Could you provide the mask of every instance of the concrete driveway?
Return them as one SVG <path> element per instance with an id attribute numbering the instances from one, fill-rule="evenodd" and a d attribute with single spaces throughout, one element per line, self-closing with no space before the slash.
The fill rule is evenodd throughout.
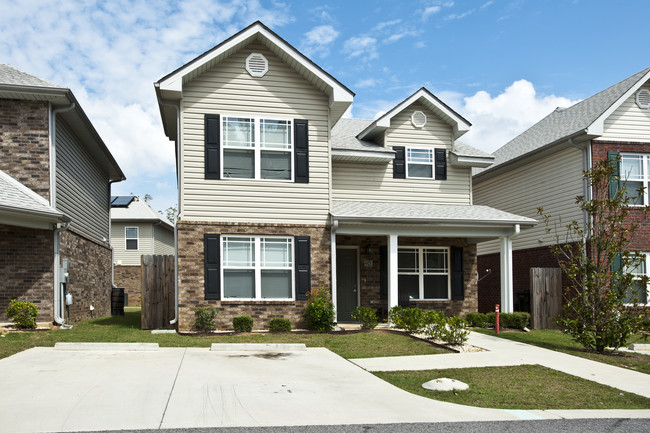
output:
<path id="1" fill-rule="evenodd" d="M 229 351 L 223 352 L 197 348 L 163 348 L 156 350 L 60 350 L 52 348 L 33 348 L 0 361 L 0 432 L 28 432 L 174 428 L 187 427 L 324 425 L 330 424 L 383 423 L 519 419 L 515 414 L 500 410 L 480 409 L 439 402 L 413 395 L 392 386 L 326 349 L 315 348 L 302 351 L 262 352 Z"/>

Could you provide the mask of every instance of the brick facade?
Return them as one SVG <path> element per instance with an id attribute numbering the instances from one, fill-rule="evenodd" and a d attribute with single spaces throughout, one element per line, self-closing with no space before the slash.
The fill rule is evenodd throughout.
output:
<path id="1" fill-rule="evenodd" d="M 118 287 L 125 289 L 126 300 L 126 304 L 130 306 L 141 306 L 142 294 L 142 270 L 141 266 L 122 266 L 116 265 L 114 268 L 114 284 Z"/>
<path id="2" fill-rule="evenodd" d="M 53 321 L 53 294 L 54 276 L 53 272 L 54 236 L 52 231 L 26 228 L 0 224 L 0 321 L 7 321 L 6 310 L 11 300 L 16 299 L 33 303 L 38 307 L 39 315 L 37 322 Z"/>
<path id="3" fill-rule="evenodd" d="M 69 278 L 66 287 L 67 291 L 72 294 L 74 303 L 69 309 L 70 315 L 68 321 L 74 322 L 91 318 L 90 305 L 94 306 L 93 317 L 100 317 L 110 315 L 111 279 L 111 251 L 109 247 L 96 243 L 73 231 L 69 230 L 61 232 L 60 251 L 62 259 L 69 259 Z"/>
<path id="4" fill-rule="evenodd" d="M 196 307 L 212 306 L 220 310 L 216 321 L 218 330 L 232 330 L 232 318 L 239 315 L 251 315 L 254 320 L 254 329 L 268 329 L 268 321 L 275 317 L 283 317 L 291 320 L 293 328 L 305 328 L 303 314 L 306 301 L 272 301 L 204 300 L 204 233 L 242 235 L 310 236 L 311 248 L 311 287 L 323 286 L 329 288 L 331 283 L 330 246 L 330 232 L 328 227 L 315 225 L 294 225 L 272 224 L 192 222 L 178 221 L 178 299 L 179 305 L 178 332 L 194 332 L 194 313 Z"/>
<path id="5" fill-rule="evenodd" d="M 49 106 L 47 102 L 0 99 L 0 169 L 37 193 L 49 201 L 50 172 L 49 167 Z"/>

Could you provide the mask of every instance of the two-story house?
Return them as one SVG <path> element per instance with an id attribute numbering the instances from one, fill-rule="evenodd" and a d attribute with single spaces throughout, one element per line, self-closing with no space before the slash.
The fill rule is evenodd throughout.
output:
<path id="1" fill-rule="evenodd" d="M 586 216 L 575 202 L 577 195 L 589 198 L 591 192 L 582 174 L 599 161 L 620 155 L 620 176 L 633 191 L 642 185 L 646 192 L 633 206 L 650 204 L 648 185 L 650 178 L 650 67 L 570 107 L 557 109 L 495 152 L 495 162 L 490 168 L 478 169 L 473 178 L 474 199 L 476 203 L 492 206 L 532 218 L 542 219 L 536 212 L 539 206 L 558 224 L 560 239 L 565 238 L 564 225 L 577 220 L 583 228 Z M 555 237 L 547 234 L 543 223 L 513 239 L 514 291 L 520 301 L 519 309 L 526 310 L 530 283 L 529 269 L 535 267 L 557 267 L 557 262 L 548 247 L 556 242 Z M 500 255 L 498 243 L 492 241 L 479 244 L 479 270 L 482 276 L 487 268 L 493 272 L 480 282 L 479 310 L 490 311 L 496 303 L 504 303 L 503 296 L 499 293 Z M 646 222 L 641 226 L 630 247 L 634 251 L 645 252 L 646 259 L 637 268 L 639 273 L 647 274 L 650 264 L 647 258 L 650 251 L 650 225 Z M 647 295 L 641 291 L 641 303 L 647 303 Z M 632 208 L 632 217 L 638 211 Z"/>
<path id="2" fill-rule="evenodd" d="M 489 166 L 493 157 L 456 141 L 470 128 L 469 122 L 425 89 L 420 89 L 377 120 L 343 119 L 343 115 L 352 103 L 354 93 L 261 23 L 255 23 L 154 83 L 166 135 L 176 143 L 179 207 L 177 227 L 177 293 L 179 330 L 192 330 L 195 307 L 211 305 L 219 308 L 218 327 L 230 328 L 233 315 L 252 314 L 258 328 L 268 327 L 268 318 L 284 316 L 300 327 L 308 290 L 319 285 L 331 289 L 338 321 L 349 320 L 351 311 L 358 305 L 374 306 L 383 313 L 399 303 L 458 314 L 477 310 L 476 243 L 480 240 L 503 238 L 504 255 L 508 256 L 509 236 L 536 221 L 472 203 L 471 168 Z"/>
<path id="3" fill-rule="evenodd" d="M 125 289 L 126 300 L 125 304 L 133 306 L 141 306 L 142 283 L 141 256 L 146 255 L 174 255 L 174 227 L 170 221 L 137 196 L 130 195 L 128 196 L 111 196 L 111 237 L 110 242 L 113 249 L 114 277 L 114 285 Z"/>
<path id="4" fill-rule="evenodd" d="M 7 65 L 0 65 L 0 318 L 6 319 L 6 309 L 12 299 L 33 302 L 39 309 L 39 321 L 61 323 L 109 314 L 112 277 L 109 216 L 111 183 L 126 179 L 120 168 L 77 101 L 70 89 L 53 84 Z M 73 297 L 67 317 L 64 294 L 66 290 Z"/>

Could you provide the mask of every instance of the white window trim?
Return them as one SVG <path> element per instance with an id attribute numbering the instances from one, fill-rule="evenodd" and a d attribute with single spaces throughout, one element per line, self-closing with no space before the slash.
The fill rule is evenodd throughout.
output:
<path id="1" fill-rule="evenodd" d="M 639 254 L 644 256 L 645 268 L 646 276 L 650 277 L 650 252 L 639 252 Z M 650 300 L 650 281 L 646 286 L 646 301 Z M 638 306 L 646 306 L 650 305 L 650 303 L 639 303 Z M 634 280 L 636 280 L 640 279 L 640 277 L 635 277 Z M 624 304 L 630 306 L 634 304 Z"/>
<path id="2" fill-rule="evenodd" d="M 405 151 L 406 155 L 405 154 L 406 176 L 407 178 L 416 179 L 422 179 L 435 180 L 435 151 L 432 147 L 431 149 L 427 148 L 407 147 Z M 413 162 L 409 162 L 409 154 L 411 150 L 422 150 L 430 152 L 431 159 L 431 163 Z M 431 177 L 410 176 L 409 172 L 409 164 L 431 166 Z"/>
<path id="3" fill-rule="evenodd" d="M 629 207 L 643 207 L 650 204 L 650 194 L 649 190 L 650 184 L 650 170 L 647 169 L 650 164 L 650 154 L 624 152 L 620 152 L 621 162 L 621 174 L 620 172 L 621 183 L 623 184 L 628 180 L 632 182 L 642 182 L 644 189 L 643 204 L 628 204 Z M 641 164 L 641 168 L 642 172 L 641 179 L 628 179 L 628 174 L 622 171 L 623 169 L 623 159 L 626 157 L 642 157 Z M 631 191 L 632 195 L 636 195 L 636 191 Z"/>
<path id="4" fill-rule="evenodd" d="M 126 226 L 124 230 L 124 234 L 125 242 L 124 247 L 125 245 L 125 251 L 139 251 L 140 242 L 139 241 L 139 227 L 135 226 Z M 128 249 L 127 246 L 127 241 L 129 240 L 133 240 L 135 239 L 137 243 L 137 248 L 135 249 Z M 134 238 L 128 238 L 127 235 L 127 230 L 129 229 L 135 229 L 136 231 L 136 237 Z"/>
<path id="5" fill-rule="evenodd" d="M 230 114 L 226 113 L 220 115 L 220 124 L 219 128 L 220 138 L 220 178 L 229 181 L 253 181 L 293 183 L 295 176 L 295 154 L 294 119 L 281 116 L 256 116 L 248 114 Z M 224 175 L 224 149 L 248 149 L 254 151 L 254 158 L 255 172 L 253 178 L 238 178 L 228 177 Z M 226 147 L 224 137 L 224 122 L 226 118 L 245 118 L 254 120 L 255 129 L 253 140 L 253 147 L 246 148 L 242 147 Z M 271 151 L 286 152 L 290 154 L 290 166 L 291 174 L 290 179 L 265 179 L 261 178 L 261 151 Z M 260 133 L 261 133 L 260 122 L 263 120 L 270 120 L 285 121 L 289 122 L 289 135 L 290 141 L 288 149 L 261 148 Z"/>
<path id="6" fill-rule="evenodd" d="M 419 275 L 419 297 L 411 300 L 416 301 L 447 301 L 451 300 L 451 292 L 450 247 L 436 246 L 398 246 L 398 256 L 401 249 L 417 249 L 418 253 L 418 258 L 419 268 L 417 273 L 413 272 L 402 272 L 398 270 L 398 275 Z M 424 275 L 447 275 L 447 298 L 424 298 Z M 428 249 L 444 250 L 446 255 L 447 263 L 447 273 L 439 272 L 433 272 L 424 273 L 424 251 Z"/>
<path id="7" fill-rule="evenodd" d="M 296 260 L 295 255 L 294 238 L 291 236 L 260 236 L 230 235 L 221 235 L 220 249 L 221 249 L 220 255 L 221 259 L 220 268 L 220 284 L 221 300 L 230 301 L 295 301 L 295 264 Z M 225 284 L 224 271 L 227 269 L 252 269 L 248 266 L 244 267 L 224 266 L 224 246 L 226 239 L 237 239 L 254 239 L 254 261 L 253 265 L 255 280 L 255 285 L 254 289 L 255 297 L 251 298 L 225 297 Z M 261 277 L 262 269 L 269 270 L 291 270 L 291 298 L 261 298 Z M 261 267 L 261 239 L 279 239 L 288 240 L 292 260 L 290 268 L 286 267 Z"/>

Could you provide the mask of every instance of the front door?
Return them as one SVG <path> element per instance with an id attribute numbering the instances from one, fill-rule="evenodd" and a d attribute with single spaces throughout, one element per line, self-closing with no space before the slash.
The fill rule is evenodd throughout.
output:
<path id="1" fill-rule="evenodd" d="M 355 310 L 358 305 L 358 267 L 357 249 L 337 249 L 336 253 L 337 257 L 336 261 L 337 265 L 336 277 L 337 281 L 337 320 L 340 322 L 351 321 L 351 313 Z"/>

